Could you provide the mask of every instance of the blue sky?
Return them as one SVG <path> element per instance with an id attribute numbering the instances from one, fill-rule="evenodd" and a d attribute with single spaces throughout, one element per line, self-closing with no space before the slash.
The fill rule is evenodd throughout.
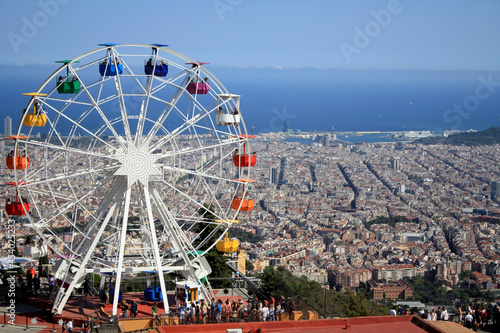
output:
<path id="1" fill-rule="evenodd" d="M 351 0 L 214 0 L 159 1 L 31 0 L 1 0 L 0 5 L 0 64 L 24 64 L 51 63 L 55 60 L 72 58 L 97 47 L 98 43 L 110 42 L 121 43 L 164 43 L 187 56 L 221 66 L 298 67 L 459 70 L 499 70 L 500 0 L 375 0 L 371 1 Z"/>

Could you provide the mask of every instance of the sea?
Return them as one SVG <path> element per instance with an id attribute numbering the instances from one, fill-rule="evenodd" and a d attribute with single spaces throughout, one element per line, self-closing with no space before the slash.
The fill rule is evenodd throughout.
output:
<path id="1" fill-rule="evenodd" d="M 220 80 L 230 93 L 241 95 L 241 111 L 247 130 L 255 134 L 282 131 L 285 123 L 288 129 L 301 132 L 358 131 L 431 131 L 436 134 L 446 130 L 482 130 L 494 126 L 500 126 L 500 71 L 380 70 L 339 69 L 325 68 L 249 68 L 213 66 L 208 69 Z M 13 127 L 17 126 L 28 101 L 21 93 L 35 91 L 45 79 L 57 69 L 56 64 L 24 65 L 0 66 L 0 98 L 2 102 L 0 117 L 10 116 L 13 120 Z"/>

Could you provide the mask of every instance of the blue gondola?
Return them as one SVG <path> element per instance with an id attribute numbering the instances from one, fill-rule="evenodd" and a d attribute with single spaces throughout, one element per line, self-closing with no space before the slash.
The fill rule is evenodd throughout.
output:
<path id="1" fill-rule="evenodd" d="M 121 64 L 116 65 L 112 64 L 110 64 L 107 62 L 101 62 L 99 65 L 99 71 L 101 76 L 115 76 L 118 74 L 122 74 L 123 72 L 123 65 Z"/>
<path id="2" fill-rule="evenodd" d="M 166 64 L 159 64 L 157 63 L 155 67 L 152 63 L 151 65 L 151 59 L 147 62 L 145 66 L 145 74 L 148 75 L 152 75 L 153 73 L 153 68 L 154 70 L 154 75 L 156 76 L 163 77 L 167 76 L 168 72 L 168 65 Z"/>

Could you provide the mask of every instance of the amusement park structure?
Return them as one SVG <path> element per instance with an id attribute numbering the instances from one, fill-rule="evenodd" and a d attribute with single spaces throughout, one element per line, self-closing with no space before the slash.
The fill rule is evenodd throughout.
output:
<path id="1" fill-rule="evenodd" d="M 184 280 L 178 282 L 192 298 L 211 299 L 213 294 L 207 277 L 212 270 L 203 256 L 215 247 L 222 252 L 236 252 L 239 240 L 229 238 L 228 231 L 241 213 L 248 214 L 256 203 L 249 196 L 252 168 L 256 162 L 256 153 L 248 154 L 251 136 L 247 132 L 240 106 L 240 96 L 229 93 L 219 80 L 205 68 L 206 63 L 195 61 L 160 44 L 144 45 L 135 44 L 119 45 L 110 43 L 70 60 L 57 61 L 60 66 L 42 83 L 36 92 L 24 94 L 30 98 L 15 135 L 8 138 L 13 140 L 14 146 L 5 161 L 13 174 L 12 189 L 6 202 L 6 212 L 10 216 L 29 220 L 36 236 L 28 252 L 34 257 L 47 254 L 47 246 L 56 260 L 54 270 L 57 287 L 53 292 L 53 313 L 60 313 L 74 289 L 80 287 L 88 275 L 100 274 L 102 290 L 109 291 L 109 301 L 113 304 L 112 315 L 116 316 L 123 281 L 130 277 L 148 274 L 159 281 L 158 292 L 151 298 L 164 302 L 165 313 L 169 311 L 164 274 L 179 272 Z"/>

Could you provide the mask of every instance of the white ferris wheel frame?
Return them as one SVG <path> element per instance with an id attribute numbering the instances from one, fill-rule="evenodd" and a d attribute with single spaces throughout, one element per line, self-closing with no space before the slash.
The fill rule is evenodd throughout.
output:
<path id="1" fill-rule="evenodd" d="M 27 110 L 33 109 L 36 103 L 42 105 L 47 117 L 47 132 L 45 138 L 36 137 L 36 128 L 23 125 L 24 115 L 17 130 L 16 148 L 37 155 L 31 157 L 33 167 L 15 171 L 15 182 L 21 197 L 30 203 L 30 212 L 26 214 L 40 239 L 46 242 L 60 258 L 55 275 L 61 284 L 55 297 L 53 311 L 60 314 L 74 288 L 79 287 L 87 273 L 111 274 L 115 277 L 112 315 L 116 316 L 122 275 L 154 271 L 158 277 L 167 314 L 169 309 L 163 273 L 181 271 L 186 279 L 199 284 L 204 299 L 212 299 L 210 284 L 201 282 L 209 272 L 203 257 L 222 237 L 236 219 L 243 204 L 233 211 L 229 200 L 237 196 L 245 198 L 250 180 L 250 168 L 231 166 L 234 148 L 249 147 L 247 130 L 240 112 L 238 125 L 218 126 L 215 116 L 220 108 L 239 109 L 239 96 L 230 94 L 218 79 L 199 63 L 177 52 L 159 45 L 127 44 L 117 45 L 109 44 L 66 62 L 44 81 L 28 104 Z M 172 76 L 160 77 L 145 74 L 135 60 L 149 57 L 155 61 L 164 60 L 177 71 Z M 136 256 L 127 256 L 125 247 L 133 243 L 128 233 L 131 229 L 131 199 L 136 200 L 143 248 L 137 247 Z M 65 72 L 80 81 L 81 89 L 75 94 L 60 95 L 53 82 Z M 207 76 L 211 91 L 205 96 L 187 93 L 186 86 L 189 81 Z M 112 76 L 97 74 L 97 67 L 105 59 L 122 63 L 124 73 Z M 67 223 L 72 234 L 63 238 L 52 224 Z M 213 152 L 211 161 L 203 161 L 192 168 L 187 168 L 189 161 Z M 97 251 L 99 243 L 106 243 L 110 255 L 101 257 Z M 98 116 L 101 124 L 97 129 L 89 129 L 88 119 Z M 87 148 L 75 144 L 82 134 L 90 138 Z M 158 116 L 149 117 L 154 104 L 164 106 Z M 83 226 L 76 221 L 77 210 L 89 219 Z M 133 115 L 130 110 L 134 98 L 140 102 L 139 112 Z M 123 49 L 141 50 L 148 49 L 152 53 L 119 53 Z M 98 193 L 103 194 L 95 210 L 90 204 Z M 186 189 L 176 185 L 190 178 L 194 179 Z M 114 102 L 120 112 L 114 116 L 108 106 Z M 206 219 L 200 210 L 215 216 L 218 222 Z M 90 68 L 96 73 L 94 82 L 87 79 Z M 168 129 L 169 118 L 181 124 Z M 89 179 L 88 184 L 80 185 L 76 179 Z M 126 80 L 136 85 L 135 90 L 129 90 Z M 83 167 L 75 163 L 75 156 L 81 158 Z M 178 205 L 165 203 L 174 197 Z M 170 254 L 162 248 L 170 244 Z M 185 213 L 194 207 L 199 211 Z M 187 110 L 181 103 L 188 103 Z M 229 164 L 233 169 L 227 173 Z"/>

